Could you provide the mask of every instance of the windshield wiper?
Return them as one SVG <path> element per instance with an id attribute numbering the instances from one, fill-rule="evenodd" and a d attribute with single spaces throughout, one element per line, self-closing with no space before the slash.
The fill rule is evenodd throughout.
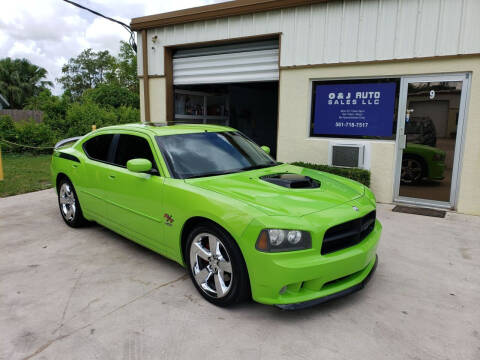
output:
<path id="1" fill-rule="evenodd" d="M 184 177 L 184 179 L 188 179 L 206 177 L 213 176 L 230 174 L 240 172 L 244 170 L 242 169 L 234 169 L 236 170 L 231 170 L 218 172 L 214 172 L 206 173 L 195 175 L 188 176 Z"/>

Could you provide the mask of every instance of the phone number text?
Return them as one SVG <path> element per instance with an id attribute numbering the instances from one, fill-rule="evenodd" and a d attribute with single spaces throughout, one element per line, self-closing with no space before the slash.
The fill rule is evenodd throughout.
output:
<path id="1" fill-rule="evenodd" d="M 355 128 L 366 128 L 368 127 L 368 123 L 366 122 L 335 122 L 335 127 Z"/>

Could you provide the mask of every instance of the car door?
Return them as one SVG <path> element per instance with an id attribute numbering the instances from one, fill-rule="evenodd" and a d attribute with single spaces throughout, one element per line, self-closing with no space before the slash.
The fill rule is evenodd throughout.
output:
<path id="1" fill-rule="evenodd" d="M 85 154 L 84 165 L 82 170 L 83 174 L 79 178 L 79 184 L 76 184 L 79 199 L 83 210 L 87 215 L 93 215 L 95 220 L 102 221 L 106 215 L 107 206 L 105 200 L 105 192 L 106 180 L 108 175 L 108 171 L 111 166 L 109 162 L 112 156 L 113 134 L 101 134 L 90 138 L 83 143 L 82 147 Z"/>
<path id="2" fill-rule="evenodd" d="M 108 204 L 107 214 L 110 222 L 114 223 L 117 228 L 134 240 L 146 246 L 159 250 L 165 245 L 162 243 L 164 228 L 162 205 L 163 179 L 159 172 L 158 164 L 150 139 L 141 133 L 137 135 L 123 133 L 115 135 L 114 144 L 113 166 L 108 171 L 108 184 L 106 192 L 106 197 Z M 152 161 L 152 171 L 148 173 L 137 173 L 129 171 L 125 166 L 128 161 L 137 158 L 144 158 Z"/>

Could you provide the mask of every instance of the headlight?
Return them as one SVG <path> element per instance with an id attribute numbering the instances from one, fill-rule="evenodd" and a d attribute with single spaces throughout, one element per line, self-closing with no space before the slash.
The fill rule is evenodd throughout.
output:
<path id="1" fill-rule="evenodd" d="M 261 232 L 257 240 L 256 245 L 257 250 L 268 252 L 277 252 L 298 250 L 302 250 L 311 248 L 311 237 L 309 233 L 305 231 L 295 230 L 273 229 L 263 229 Z"/>

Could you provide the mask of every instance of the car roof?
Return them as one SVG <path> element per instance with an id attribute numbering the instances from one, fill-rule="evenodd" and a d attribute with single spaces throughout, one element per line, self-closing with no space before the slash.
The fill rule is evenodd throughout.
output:
<path id="1" fill-rule="evenodd" d="M 196 133 L 208 131 L 209 132 L 213 132 L 236 131 L 235 129 L 230 127 L 217 125 L 197 124 L 184 124 L 168 125 L 165 123 L 148 123 L 146 122 L 142 123 L 134 123 L 111 126 L 99 129 L 100 130 L 119 130 L 146 131 L 158 136 L 181 134 Z"/>

